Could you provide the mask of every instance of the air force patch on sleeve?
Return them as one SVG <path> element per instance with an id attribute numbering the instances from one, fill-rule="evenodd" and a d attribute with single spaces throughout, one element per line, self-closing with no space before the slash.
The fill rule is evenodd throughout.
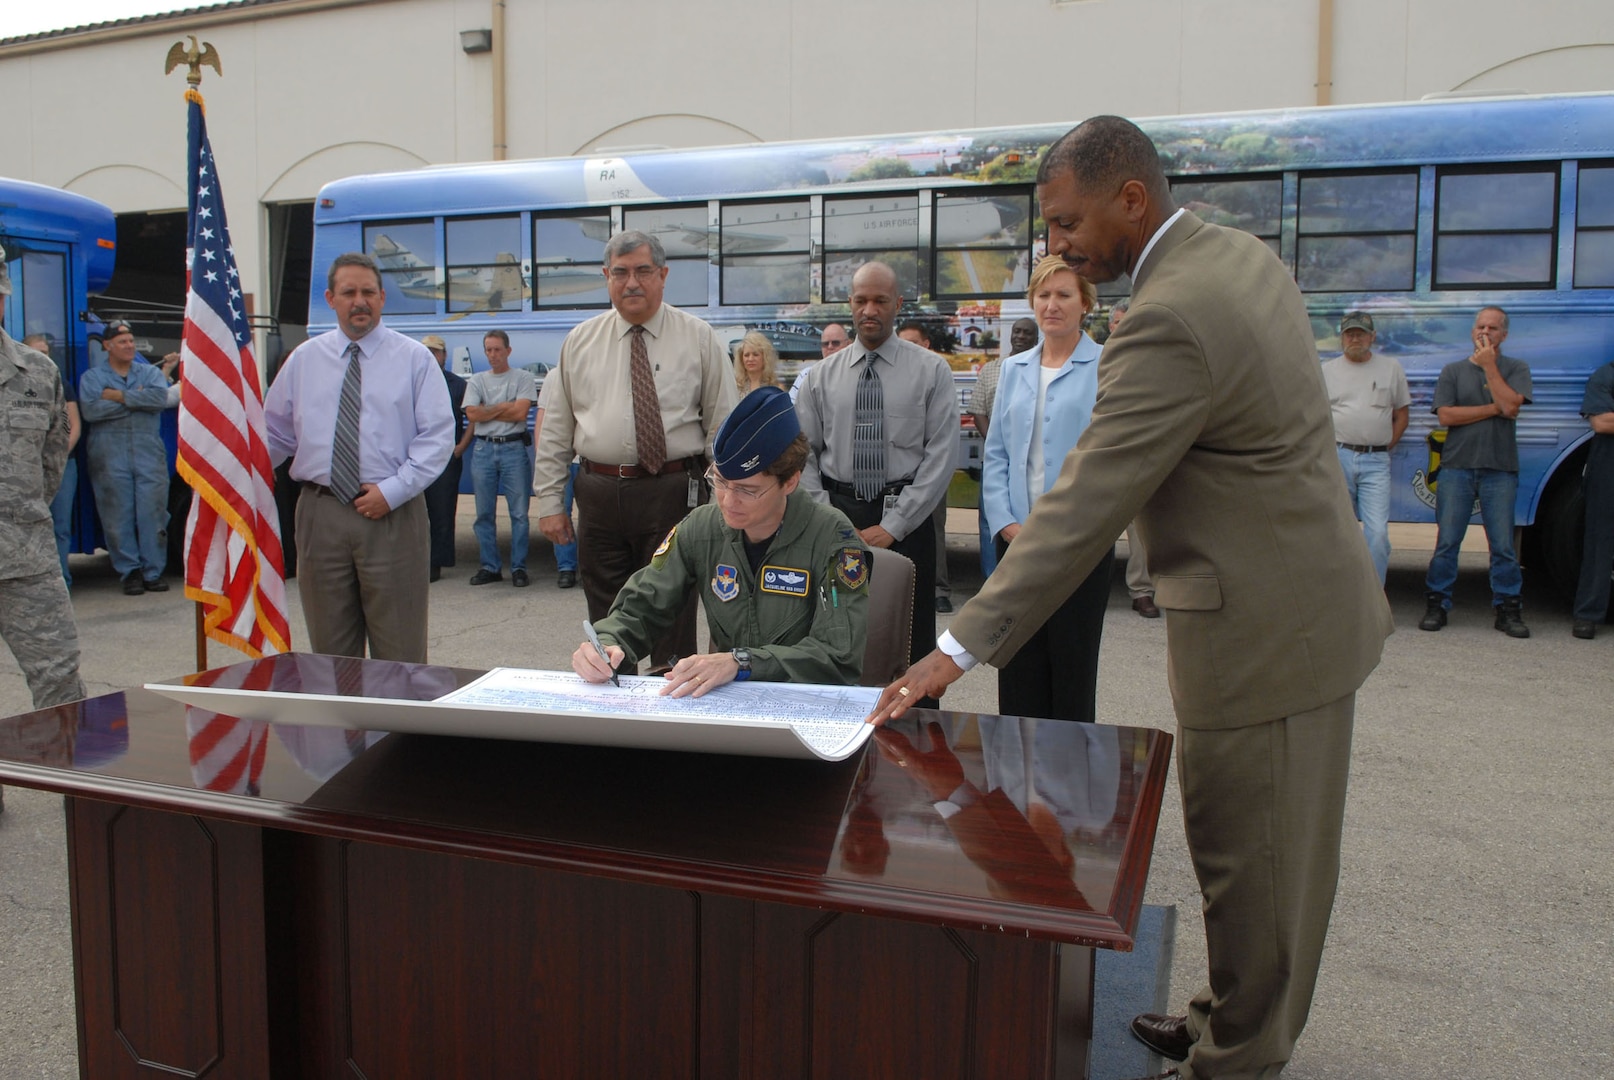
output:
<path id="1" fill-rule="evenodd" d="M 860 589 L 867 584 L 871 563 L 869 554 L 865 549 L 848 547 L 843 549 L 836 558 L 835 563 L 836 578 L 850 590 Z"/>
<path id="2" fill-rule="evenodd" d="M 673 543 L 678 528 L 675 525 L 668 533 L 660 544 L 653 553 L 653 558 L 665 555 L 670 549 Z"/>

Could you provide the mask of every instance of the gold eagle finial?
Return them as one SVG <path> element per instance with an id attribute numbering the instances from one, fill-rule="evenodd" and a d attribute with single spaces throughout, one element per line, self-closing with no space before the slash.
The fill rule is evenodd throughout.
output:
<path id="1" fill-rule="evenodd" d="M 188 35 L 191 46 L 187 49 L 183 41 L 173 43 L 167 55 L 164 73 L 168 74 L 181 64 L 188 64 L 189 68 L 187 82 L 192 86 L 200 86 L 202 65 L 211 66 L 217 74 L 222 75 L 219 55 L 211 43 L 201 43 L 199 48 L 196 35 Z"/>

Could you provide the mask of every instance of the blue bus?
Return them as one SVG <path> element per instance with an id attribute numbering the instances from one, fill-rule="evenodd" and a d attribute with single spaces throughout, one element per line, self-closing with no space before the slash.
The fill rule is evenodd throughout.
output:
<path id="1" fill-rule="evenodd" d="M 496 326 L 511 333 L 515 363 L 550 365 L 570 327 L 608 305 L 599 266 L 610 234 L 633 227 L 660 237 L 670 260 L 667 300 L 706 319 L 732 342 L 752 328 L 770 334 L 787 360 L 816 357 L 818 329 L 846 317 L 850 275 L 865 260 L 881 258 L 898 269 L 913 316 L 931 320 L 958 343 L 951 359 L 960 376 L 997 352 L 1045 238 L 1032 184 L 1039 156 L 1070 124 L 437 167 L 339 180 L 324 187 L 316 205 L 310 333 L 333 326 L 323 299 L 323 269 L 341 251 L 364 250 L 382 266 L 390 325 L 412 335 L 440 333 L 465 371 L 478 364 L 482 332 Z M 1159 146 L 1177 201 L 1206 219 L 1257 234 L 1289 266 L 1309 304 L 1320 360 L 1340 353 L 1337 322 L 1349 309 L 1368 309 L 1379 327 L 1376 349 L 1402 362 L 1413 392 L 1412 422 L 1393 459 L 1392 521 L 1433 522 L 1431 479 L 1443 438 L 1430 411 L 1440 366 L 1469 354 L 1470 323 L 1480 306 L 1501 305 L 1512 319 L 1507 352 L 1531 364 L 1536 396 L 1518 419 L 1521 466 L 1517 519 L 1526 529 L 1526 558 L 1572 592 L 1581 543 L 1579 485 L 1589 431 L 1577 409 L 1588 374 L 1614 356 L 1614 94 L 1583 94 L 1281 110 L 1139 121 Z M 1126 295 L 1123 282 L 1102 287 L 1108 302 Z"/>
<path id="2" fill-rule="evenodd" d="M 89 296 L 103 292 L 112 278 L 116 251 L 116 229 L 113 211 L 102 203 L 80 195 L 29 182 L 0 178 L 0 246 L 4 246 L 13 289 L 4 313 L 4 330 L 17 341 L 34 334 L 44 334 L 65 385 L 74 385 L 91 364 Z M 94 552 L 94 510 L 81 438 L 77 454 L 80 480 L 73 512 L 73 551 Z"/>

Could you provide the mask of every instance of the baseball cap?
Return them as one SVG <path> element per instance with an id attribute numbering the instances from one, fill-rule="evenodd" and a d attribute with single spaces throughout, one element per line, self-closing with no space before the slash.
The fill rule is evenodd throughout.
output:
<path id="1" fill-rule="evenodd" d="M 1353 311 L 1346 314 L 1342 320 L 1339 329 L 1341 333 L 1353 329 L 1363 330 L 1371 333 L 1375 332 L 1374 322 L 1371 316 L 1365 312 L 1359 311 Z"/>
<path id="2" fill-rule="evenodd" d="M 420 340 L 422 345 L 430 349 L 442 350 L 446 353 L 447 350 L 446 343 L 442 337 L 434 334 L 424 335 Z"/>
<path id="3" fill-rule="evenodd" d="M 115 320 L 105 326 L 101 334 L 102 341 L 106 342 L 125 333 L 133 334 L 132 327 L 127 322 L 120 320 Z"/>

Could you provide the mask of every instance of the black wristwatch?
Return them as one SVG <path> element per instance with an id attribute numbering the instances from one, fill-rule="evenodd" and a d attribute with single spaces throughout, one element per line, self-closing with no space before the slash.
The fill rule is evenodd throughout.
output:
<path id="1" fill-rule="evenodd" d="M 743 648 L 732 649 L 732 655 L 738 666 L 738 670 L 735 677 L 735 681 L 745 681 L 749 679 L 752 673 L 750 652 Z"/>

